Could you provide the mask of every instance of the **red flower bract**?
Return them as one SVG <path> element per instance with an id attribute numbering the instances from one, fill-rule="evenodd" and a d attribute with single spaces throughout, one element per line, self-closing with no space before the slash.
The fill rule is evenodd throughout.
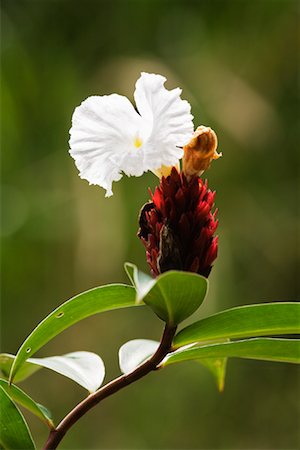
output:
<path id="1" fill-rule="evenodd" d="M 207 182 L 196 176 L 188 180 L 185 175 L 173 167 L 170 175 L 161 179 L 160 186 L 156 188 L 153 195 L 150 190 L 152 201 L 145 204 L 140 213 L 138 236 L 142 241 L 146 249 L 147 260 L 154 277 L 168 270 L 180 270 L 194 272 L 207 277 L 211 270 L 213 262 L 217 256 L 218 238 L 213 236 L 217 227 L 216 212 L 212 213 L 215 194 L 208 189 Z"/>

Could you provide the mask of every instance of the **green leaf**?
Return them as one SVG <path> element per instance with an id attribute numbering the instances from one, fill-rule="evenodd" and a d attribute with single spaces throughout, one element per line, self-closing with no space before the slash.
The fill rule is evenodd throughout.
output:
<path id="1" fill-rule="evenodd" d="M 35 449 L 35 446 L 31 436 L 30 431 L 22 414 L 6 391 L 1 385 L 0 388 L 0 402 L 1 406 L 0 423 L 0 443 L 4 449 L 13 450 L 28 450 Z"/>
<path id="2" fill-rule="evenodd" d="M 198 362 L 209 370 L 215 379 L 217 384 L 218 389 L 221 393 L 224 389 L 225 379 L 226 374 L 227 358 L 210 358 L 204 359 L 205 358 L 197 360 L 197 362 Z"/>
<path id="3" fill-rule="evenodd" d="M 49 341 L 67 328 L 85 318 L 97 313 L 126 307 L 135 306 L 135 290 L 130 286 L 119 284 L 113 284 L 92 289 L 76 296 L 64 303 L 47 316 L 33 331 L 24 342 L 21 346 L 17 354 L 11 370 L 10 377 L 11 383 L 20 368 L 28 358 Z"/>
<path id="4" fill-rule="evenodd" d="M 36 365 L 31 364 L 27 362 L 25 362 L 20 368 L 15 377 L 14 378 L 14 382 L 17 383 L 25 379 L 31 375 L 41 369 L 40 368 L 40 367 Z M 15 359 L 15 355 L 10 354 L 6 353 L 2 353 L 4 354 L 0 354 L 0 368 L 3 375 L 6 379 L 9 379 L 9 375 L 11 370 L 11 368 Z"/>
<path id="5" fill-rule="evenodd" d="M 158 348 L 160 343 L 156 341 L 145 339 L 136 339 L 127 342 L 120 348 L 119 353 L 119 365 L 122 373 L 126 374 L 132 371 L 149 358 L 155 353 Z"/>
<path id="6" fill-rule="evenodd" d="M 168 271 L 156 278 L 155 283 L 148 292 L 144 293 L 140 299 L 145 303 L 152 308 L 155 313 L 170 326 L 177 325 L 195 312 L 204 300 L 207 290 L 207 280 L 203 277 L 197 274 L 187 272 L 175 271 Z"/>
<path id="7" fill-rule="evenodd" d="M 34 400 L 18 387 L 14 385 L 10 385 L 7 380 L 0 379 L 0 386 L 4 389 L 11 399 L 25 408 L 37 416 L 40 420 L 44 422 L 52 429 L 54 428 L 51 415 L 47 408 L 35 402 Z"/>
<path id="8" fill-rule="evenodd" d="M 164 273 L 153 279 L 144 274 L 140 271 L 134 265 L 127 263 L 126 269 L 136 288 L 138 302 L 142 301 L 148 305 L 158 316 L 170 326 L 175 326 L 195 312 L 204 300 L 207 291 L 208 285 L 207 279 L 197 274 L 183 271 L 169 271 Z"/>
<path id="9" fill-rule="evenodd" d="M 233 357 L 255 359 L 269 361 L 296 363 L 300 364 L 300 340 L 294 339 L 264 338 L 255 338 L 253 339 L 220 343 L 200 346 L 190 347 L 182 350 L 180 349 L 173 353 L 168 355 L 163 362 L 163 366 L 178 362 L 203 358 L 220 358 Z"/>
<path id="10" fill-rule="evenodd" d="M 223 311 L 196 322 L 180 331 L 174 338 L 174 344 L 176 348 L 187 344 L 201 341 L 225 339 L 230 338 L 239 338 L 259 336 L 290 334 L 295 334 L 300 333 L 300 303 L 292 302 L 287 302 L 281 303 L 265 303 L 238 307 Z"/>

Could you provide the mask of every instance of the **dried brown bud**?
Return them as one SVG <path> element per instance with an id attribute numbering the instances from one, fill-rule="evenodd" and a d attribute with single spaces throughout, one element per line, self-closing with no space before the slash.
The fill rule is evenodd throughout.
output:
<path id="1" fill-rule="evenodd" d="M 199 126 L 196 130 L 190 142 L 184 147 L 183 166 L 183 171 L 185 175 L 189 178 L 195 175 L 200 176 L 203 172 L 209 168 L 212 160 L 217 159 L 223 154 L 216 151 L 218 144 L 216 133 L 209 127 L 203 126 Z"/>

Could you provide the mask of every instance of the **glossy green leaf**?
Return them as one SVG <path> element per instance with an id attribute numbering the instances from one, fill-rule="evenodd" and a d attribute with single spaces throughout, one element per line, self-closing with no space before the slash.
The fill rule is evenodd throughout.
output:
<path id="1" fill-rule="evenodd" d="M 292 302 L 287 302 L 281 303 L 265 303 L 238 307 L 223 311 L 196 322 L 180 331 L 174 338 L 174 346 L 179 347 L 191 343 L 210 340 L 215 340 L 231 338 L 242 338 L 247 337 L 292 334 L 300 333 L 300 303 Z"/>
<path id="2" fill-rule="evenodd" d="M 17 383 L 27 378 L 34 373 L 38 371 L 42 367 L 25 362 L 20 368 L 14 378 L 14 382 Z M 15 355 L 10 354 L 6 353 L 2 353 L 4 354 L 0 354 L 0 369 L 2 373 L 4 378 L 9 379 L 9 375 L 11 370 L 11 368 L 15 359 Z"/>
<path id="3" fill-rule="evenodd" d="M 21 346 L 17 354 L 11 370 L 10 379 L 12 381 L 18 371 L 27 359 L 39 349 L 57 335 L 67 328 L 85 318 L 98 313 L 111 310 L 128 307 L 135 306 L 135 290 L 130 286 L 119 284 L 113 284 L 92 289 L 76 296 L 61 305 L 45 318 L 33 331 L 24 342 Z"/>
<path id="4" fill-rule="evenodd" d="M 126 374 L 132 371 L 149 358 L 155 353 L 158 348 L 160 343 L 156 341 L 145 339 L 136 339 L 127 342 L 120 348 L 119 353 L 119 365 L 122 373 Z"/>
<path id="5" fill-rule="evenodd" d="M 31 412 L 35 415 L 42 421 L 46 423 L 50 428 L 54 428 L 51 415 L 47 408 L 35 402 L 34 400 L 18 387 L 14 385 L 10 385 L 7 380 L 0 379 L 0 386 L 4 389 L 11 399 L 25 408 Z"/>
<path id="6" fill-rule="evenodd" d="M 171 326 L 177 325 L 195 312 L 204 300 L 207 290 L 207 280 L 203 277 L 197 274 L 187 272 L 173 271 L 169 271 L 156 278 L 155 283 L 148 292 L 147 292 L 139 299 L 152 308 L 155 313 L 163 320 Z"/>
<path id="7" fill-rule="evenodd" d="M 196 311 L 203 301 L 207 292 L 208 284 L 207 279 L 197 274 L 183 271 L 169 271 L 164 273 L 153 279 L 139 271 L 134 265 L 127 263 L 126 268 L 130 278 L 132 279 L 137 291 L 137 301 L 142 301 L 148 305 L 160 318 L 171 326 L 177 325 Z"/>
<path id="8" fill-rule="evenodd" d="M 30 431 L 22 414 L 6 391 L 1 385 L 0 388 L 0 403 L 1 407 L 0 420 L 0 443 L 3 448 L 9 450 L 28 450 L 35 449 L 35 446 L 31 436 Z"/>
<path id="9" fill-rule="evenodd" d="M 226 342 L 207 345 L 190 347 L 182 350 L 180 349 L 172 354 L 168 355 L 163 362 L 163 366 L 178 362 L 189 360 L 197 360 L 201 358 L 220 358 L 233 357 L 282 362 L 296 363 L 300 364 L 300 340 L 294 339 L 264 338 L 254 338 L 252 339 L 230 342 Z"/>

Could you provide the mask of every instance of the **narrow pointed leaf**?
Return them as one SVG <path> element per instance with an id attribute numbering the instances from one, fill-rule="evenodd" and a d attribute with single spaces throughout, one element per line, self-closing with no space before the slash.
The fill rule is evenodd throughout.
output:
<path id="1" fill-rule="evenodd" d="M 10 381 L 12 381 L 22 365 L 31 356 L 39 349 L 57 335 L 67 328 L 85 318 L 98 313 L 115 309 L 135 306 L 135 290 L 130 286 L 119 284 L 113 284 L 92 289 L 76 296 L 64 303 L 47 316 L 32 332 L 20 347 L 10 373 Z"/>
<path id="2" fill-rule="evenodd" d="M 226 374 L 227 358 L 208 358 L 206 359 L 205 358 L 197 360 L 198 362 L 209 370 L 215 379 L 219 391 L 221 392 L 224 390 L 225 378 Z"/>
<path id="3" fill-rule="evenodd" d="M 160 318 L 171 326 L 177 325 L 196 311 L 203 301 L 207 292 L 208 282 L 206 278 L 194 273 L 179 271 L 169 271 L 162 274 L 156 278 L 152 279 L 137 269 L 134 265 L 127 263 L 126 269 L 136 288 L 138 302 L 142 301 L 148 305 L 157 315 Z"/>
<path id="4" fill-rule="evenodd" d="M 213 315 L 196 322 L 180 331 L 174 338 L 174 345 L 178 347 L 195 342 L 233 338 L 241 338 L 259 336 L 281 335 L 288 334 L 296 334 L 300 333 L 300 303 L 292 302 L 278 302 L 276 303 L 264 303 L 233 308 Z"/>
<path id="5" fill-rule="evenodd" d="M 126 343 L 120 348 L 119 353 L 119 363 L 121 371 L 125 374 L 129 373 L 149 358 L 155 353 L 159 346 L 159 342 L 151 340 L 145 339 L 135 339 L 137 340 L 132 340 Z"/>
<path id="6" fill-rule="evenodd" d="M 13 401 L 24 407 L 35 415 L 42 421 L 48 425 L 52 430 L 54 427 L 51 415 L 47 408 L 35 402 L 34 400 L 18 387 L 14 385 L 10 385 L 7 380 L 0 379 L 0 387 L 2 387 L 10 397 Z"/>
<path id="7" fill-rule="evenodd" d="M 172 354 L 168 355 L 161 366 L 165 366 L 173 363 L 204 358 L 222 358 L 233 357 L 271 361 L 295 363 L 300 363 L 300 340 L 294 339 L 264 338 L 253 338 L 253 339 L 222 343 L 191 347 L 183 350 L 178 350 Z"/>
<path id="8" fill-rule="evenodd" d="M 35 446 L 31 436 L 30 431 L 22 414 L 6 391 L 1 385 L 0 388 L 0 403 L 1 407 L 0 420 L 0 444 L 4 449 L 11 450 L 30 450 L 35 449 Z"/>

